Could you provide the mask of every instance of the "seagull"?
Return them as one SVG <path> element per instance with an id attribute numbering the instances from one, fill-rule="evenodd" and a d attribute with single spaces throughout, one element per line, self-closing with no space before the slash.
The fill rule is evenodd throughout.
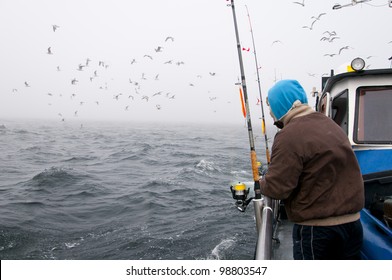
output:
<path id="1" fill-rule="evenodd" d="M 334 36 L 336 37 L 332 37 L 327 41 L 329 42 L 333 42 L 333 40 L 338 39 L 340 39 L 340 37 Z"/>
<path id="2" fill-rule="evenodd" d="M 18 91 L 16 88 L 13 88 L 12 91 L 14 93 Z"/>
<path id="3" fill-rule="evenodd" d="M 148 103 L 149 97 L 145 95 L 142 97 L 142 101 L 144 98 Z"/>
<path id="4" fill-rule="evenodd" d="M 298 2 L 294 2 L 292 3 L 300 5 L 304 7 L 305 6 L 305 2 L 304 4 L 305 0 L 303 0 L 302 3 Z"/>
<path id="5" fill-rule="evenodd" d="M 79 80 L 76 80 L 75 78 L 71 80 L 71 84 L 75 85 L 78 81 Z"/>
<path id="6" fill-rule="evenodd" d="M 325 37 L 325 36 L 321 38 L 320 41 L 325 41 L 332 42 L 336 39 L 340 39 L 341 38 L 336 36 L 334 37 Z"/>
<path id="7" fill-rule="evenodd" d="M 276 41 L 273 41 L 271 45 L 274 45 L 276 43 L 283 43 L 279 40 L 274 40 Z"/>
<path id="8" fill-rule="evenodd" d="M 52 55 L 53 54 L 51 50 L 51 47 L 48 47 L 47 52 L 47 54 Z"/>
<path id="9" fill-rule="evenodd" d="M 170 60 L 165 62 L 163 63 L 165 64 L 172 64 L 172 60 Z"/>
<path id="10" fill-rule="evenodd" d="M 161 95 L 162 91 L 160 91 L 158 92 L 153 94 L 153 97 L 159 95 Z"/>
<path id="11" fill-rule="evenodd" d="M 210 72 L 208 73 L 212 76 L 215 76 L 217 74 L 214 72 Z"/>
<path id="12" fill-rule="evenodd" d="M 30 87 L 30 85 L 25 81 L 24 83 L 26 87 Z"/>
<path id="13" fill-rule="evenodd" d="M 317 17 L 313 16 L 310 18 L 314 18 L 316 20 L 320 20 L 321 16 L 326 15 L 326 13 L 320 13 Z"/>
<path id="14" fill-rule="evenodd" d="M 150 58 L 152 60 L 153 59 L 152 56 L 148 55 L 144 55 L 144 57 Z"/>
<path id="15" fill-rule="evenodd" d="M 76 69 L 79 71 L 83 71 L 83 67 L 85 67 L 85 65 L 79 64 L 78 68 Z"/>
<path id="16" fill-rule="evenodd" d="M 338 54 L 324 54 L 324 56 L 328 56 L 332 57 Z"/>
<path id="17" fill-rule="evenodd" d="M 57 25 L 52 25 L 53 31 L 54 33 L 57 29 L 57 28 L 61 27 Z"/>
<path id="18" fill-rule="evenodd" d="M 132 59 L 131 64 L 132 64 L 136 63 L 136 59 Z"/>
<path id="19" fill-rule="evenodd" d="M 345 46 L 339 49 L 339 56 L 343 50 L 346 50 L 350 48 L 349 46 Z"/>
<path id="20" fill-rule="evenodd" d="M 113 99 L 119 100 L 119 96 L 123 94 L 121 92 L 120 94 L 115 95 L 114 94 Z"/>
<path id="21" fill-rule="evenodd" d="M 159 46 L 155 49 L 155 52 L 162 52 L 163 47 Z"/>
<path id="22" fill-rule="evenodd" d="M 333 36 L 337 35 L 335 31 L 330 31 L 332 32 L 328 31 L 326 31 L 324 32 L 322 33 L 325 34 L 327 33 L 329 36 Z"/>
<path id="23" fill-rule="evenodd" d="M 155 77 L 155 80 L 158 80 L 159 79 L 159 75 L 158 73 Z"/>
<path id="24" fill-rule="evenodd" d="M 156 106 L 157 110 L 160 110 L 161 108 L 161 107 L 158 103 Z"/>
<path id="25" fill-rule="evenodd" d="M 57 66 L 57 71 L 61 71 L 60 66 Z"/>
<path id="26" fill-rule="evenodd" d="M 168 42 L 166 41 L 171 40 L 173 43 L 174 39 L 174 38 L 170 36 L 168 36 L 167 38 L 166 36 L 165 42 Z"/>
<path id="27" fill-rule="evenodd" d="M 311 24 L 309 28 L 309 26 L 304 26 L 301 28 L 308 28 L 309 30 L 313 30 L 313 27 L 314 23 L 318 20 L 314 20 Z"/>

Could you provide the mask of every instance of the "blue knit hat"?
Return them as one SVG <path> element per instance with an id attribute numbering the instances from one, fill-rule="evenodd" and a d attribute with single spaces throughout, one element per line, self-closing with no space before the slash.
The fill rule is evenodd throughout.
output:
<path id="1" fill-rule="evenodd" d="M 303 104 L 307 104 L 308 102 L 306 94 L 303 88 L 298 81 L 294 80 L 281 80 L 274 85 L 268 92 L 268 102 L 272 112 L 279 121 L 291 108 L 294 102 L 298 100 Z"/>

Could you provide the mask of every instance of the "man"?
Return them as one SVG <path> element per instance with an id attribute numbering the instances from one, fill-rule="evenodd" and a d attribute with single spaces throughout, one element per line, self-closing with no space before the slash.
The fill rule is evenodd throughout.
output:
<path id="1" fill-rule="evenodd" d="M 277 126 L 282 129 L 275 136 L 268 172 L 260 179 L 261 191 L 266 196 L 283 201 L 288 219 L 294 223 L 293 230 L 293 259 L 360 259 L 360 252 L 363 234 L 359 211 L 364 207 L 364 186 L 358 163 L 347 136 L 339 126 L 323 114 L 312 110 L 308 105 L 305 91 L 296 80 L 282 80 L 269 90 L 267 103 L 270 107 L 270 112 Z"/>

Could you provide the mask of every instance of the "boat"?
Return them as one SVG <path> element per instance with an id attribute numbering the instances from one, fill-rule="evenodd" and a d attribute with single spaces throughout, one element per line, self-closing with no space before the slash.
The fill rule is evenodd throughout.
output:
<path id="1" fill-rule="evenodd" d="M 331 76 L 322 78 L 322 91 L 316 103 L 316 110 L 325 114 L 334 120 L 347 134 L 359 163 L 364 182 L 365 196 L 365 206 L 361 212 L 361 220 L 364 232 L 364 243 L 361 251 L 362 259 L 392 260 L 392 109 L 392 68 L 365 70 L 365 61 L 361 58 L 356 58 L 348 65 L 344 65 L 341 73 L 335 73 L 331 70 Z"/>
<path id="2" fill-rule="evenodd" d="M 332 70 L 330 77 L 322 77 L 321 92 L 312 91 L 316 99 L 315 110 L 323 113 L 334 120 L 344 131 L 349 139 L 359 163 L 364 182 L 365 198 L 365 204 L 360 214 L 364 237 L 361 252 L 361 258 L 367 260 L 392 260 L 392 109 L 392 68 L 365 70 L 365 61 L 361 58 L 355 58 L 351 63 L 336 71 Z M 253 199 L 255 213 L 256 227 L 258 235 L 256 247 L 255 259 L 292 259 L 291 223 L 285 217 L 283 203 L 264 196 L 260 199 Z M 248 199 L 249 190 L 244 186 L 253 182 L 232 184 L 231 189 L 237 208 L 243 212 L 252 198 Z"/>

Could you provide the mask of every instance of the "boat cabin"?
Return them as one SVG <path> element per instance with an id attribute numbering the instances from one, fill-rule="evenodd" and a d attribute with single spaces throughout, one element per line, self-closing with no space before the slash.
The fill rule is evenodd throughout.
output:
<path id="1" fill-rule="evenodd" d="M 364 180 L 365 194 L 365 207 L 361 212 L 361 219 L 364 230 L 364 244 L 362 252 L 363 259 L 392 259 L 392 68 L 384 69 L 364 70 L 365 64 L 363 59 L 357 58 L 340 73 L 331 72 L 331 77 L 325 77 L 322 81 L 322 90 L 316 100 L 316 110 L 325 114 L 334 120 L 347 134 L 358 160 Z"/>

